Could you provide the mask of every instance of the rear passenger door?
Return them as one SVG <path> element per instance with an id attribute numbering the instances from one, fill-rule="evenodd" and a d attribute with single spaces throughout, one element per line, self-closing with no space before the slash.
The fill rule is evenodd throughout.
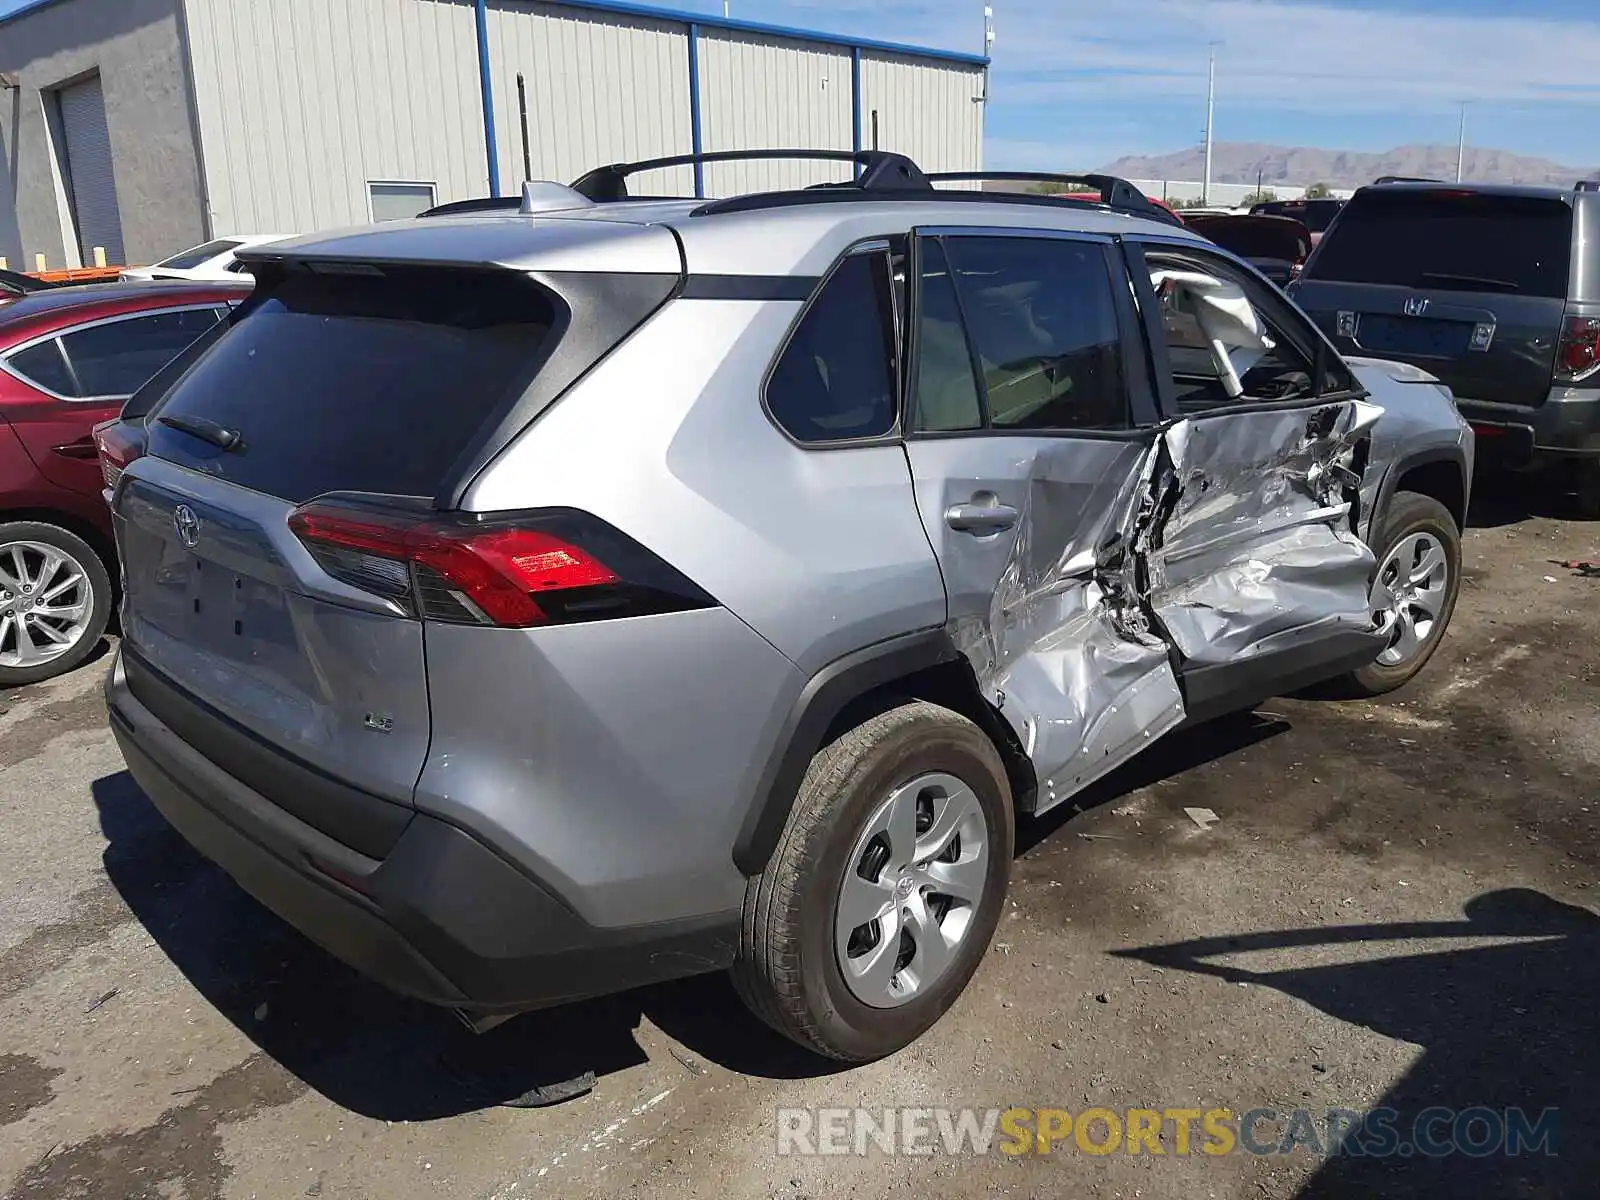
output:
<path id="1" fill-rule="evenodd" d="M 1121 258 L 1110 239 L 1039 231 L 929 229 L 913 238 L 908 405 L 905 439 L 919 513 L 942 570 L 948 599 L 948 628 L 990 702 L 1008 719 L 1033 762 L 1040 785 L 1034 810 L 1048 810 L 1182 721 L 1184 710 L 1165 641 L 1151 630 L 1139 599 L 1138 561 L 1132 542 L 1160 435 L 1148 368 Z"/>
<path id="2" fill-rule="evenodd" d="M 1366 665 L 1383 649 L 1369 600 L 1375 558 L 1356 532 L 1360 486 L 1371 428 L 1383 410 L 1365 401 L 1353 377 L 1299 312 L 1275 289 L 1233 261 L 1188 242 L 1154 240 L 1127 242 L 1132 281 L 1148 326 L 1158 393 L 1167 423 L 1154 476 L 1159 519 L 1148 553 L 1149 604 L 1158 626 L 1174 647 L 1189 718 L 1201 719 Z M 1219 321 L 1194 300 L 1208 294 L 1230 297 L 1232 319 Z"/>

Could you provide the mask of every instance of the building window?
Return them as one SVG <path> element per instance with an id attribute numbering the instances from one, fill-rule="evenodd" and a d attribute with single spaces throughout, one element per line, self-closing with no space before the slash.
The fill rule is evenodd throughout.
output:
<path id="1" fill-rule="evenodd" d="M 411 182 L 368 182 L 371 217 L 376 222 L 399 220 L 412 218 L 435 205 L 435 185 L 431 183 Z"/>

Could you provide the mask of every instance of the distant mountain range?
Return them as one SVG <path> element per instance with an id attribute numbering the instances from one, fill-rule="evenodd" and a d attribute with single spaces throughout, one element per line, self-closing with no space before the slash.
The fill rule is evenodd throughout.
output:
<path id="1" fill-rule="evenodd" d="M 1378 153 L 1369 153 L 1239 142 L 1213 142 L 1212 182 L 1248 184 L 1308 186 L 1319 181 L 1334 187 L 1357 187 L 1385 174 L 1454 180 L 1457 163 L 1456 145 L 1409 145 Z M 1571 186 L 1576 180 L 1595 177 L 1600 168 L 1569 167 L 1548 159 L 1518 155 L 1507 151 L 1467 146 L 1464 158 L 1464 178 L 1469 181 Z M 1164 155 L 1123 157 L 1099 169 L 1105 173 L 1132 179 L 1201 180 L 1204 174 L 1204 152 L 1198 147 Z"/>

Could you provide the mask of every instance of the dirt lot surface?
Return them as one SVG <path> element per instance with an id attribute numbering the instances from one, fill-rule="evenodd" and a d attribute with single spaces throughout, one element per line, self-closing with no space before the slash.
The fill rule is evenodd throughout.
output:
<path id="1" fill-rule="evenodd" d="M 103 664 L 0 698 L 0 1183 L 9 1197 L 169 1198 L 650 1196 L 782 1200 L 840 1195 L 1101 1197 L 1556 1196 L 1593 1195 L 1600 1162 L 1600 915 L 1600 582 L 1552 561 L 1600 558 L 1600 526 L 1561 520 L 1557 500 L 1481 510 L 1465 543 L 1467 580 L 1450 636 L 1422 679 L 1376 704 L 1277 700 L 1255 714 L 1177 736 L 1085 798 L 1083 810 L 1024 827 L 1011 908 L 986 963 L 956 1009 L 917 1046 L 877 1066 L 832 1073 L 748 1019 L 719 977 L 521 1019 L 480 1037 L 362 981 L 269 916 L 171 833 L 123 772 L 99 699 Z M 778 1108 L 853 1105 L 1193 1109 L 1394 1108 L 1402 1128 L 1429 1106 L 1559 1109 L 1555 1155 L 1322 1159 L 1302 1148 L 1286 1156 L 1177 1154 L 1087 1154 L 1069 1142 L 1048 1155 L 778 1156 Z M 587 1068 L 599 1076 L 593 1093 L 553 1108 L 509 1108 L 503 1101 Z M 1220 820 L 1203 832 L 1184 809 L 1211 808 Z M 1259 1142 L 1283 1136 L 1282 1122 L 1260 1126 Z"/>

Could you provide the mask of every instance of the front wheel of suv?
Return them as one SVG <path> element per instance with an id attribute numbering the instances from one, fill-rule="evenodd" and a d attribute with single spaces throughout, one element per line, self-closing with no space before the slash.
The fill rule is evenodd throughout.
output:
<path id="1" fill-rule="evenodd" d="M 91 654 L 105 632 L 112 607 L 112 586 L 106 567 L 96 552 L 74 533 L 46 522 L 0 522 L 0 688 L 25 685 L 49 679 L 75 668 Z"/>
<path id="2" fill-rule="evenodd" d="M 951 710 L 921 701 L 903 704 L 865 722 L 822 749 L 811 763 L 782 836 L 766 871 L 749 881 L 734 983 L 747 1005 L 773 1028 L 824 1056 L 853 1063 L 881 1058 L 909 1044 L 933 1025 L 963 991 L 985 953 L 1004 905 L 1014 846 L 1014 817 L 1006 770 L 992 742 L 975 724 Z"/>
<path id="3" fill-rule="evenodd" d="M 1435 651 L 1453 614 L 1461 582 L 1460 534 L 1452 514 L 1438 500 L 1417 492 L 1395 492 L 1373 544 L 1378 566 L 1369 601 L 1374 618 L 1390 637 L 1377 661 L 1346 676 L 1346 690 L 1358 696 L 1375 697 L 1399 688 L 1417 675 Z"/>

